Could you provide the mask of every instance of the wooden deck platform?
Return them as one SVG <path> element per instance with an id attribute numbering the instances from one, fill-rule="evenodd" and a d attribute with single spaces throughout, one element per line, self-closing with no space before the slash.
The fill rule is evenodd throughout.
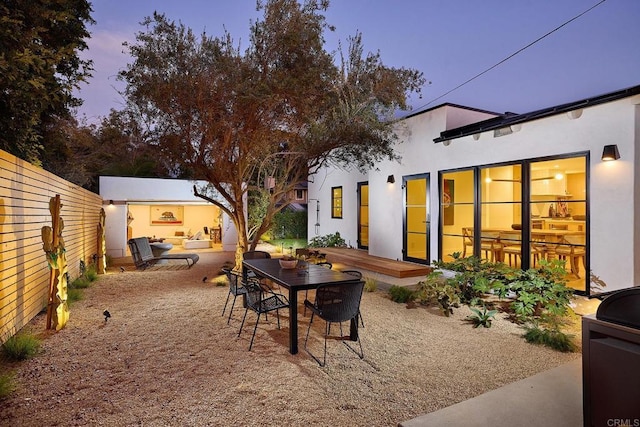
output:
<path id="1" fill-rule="evenodd" d="M 363 269 L 398 278 L 403 278 L 425 276 L 431 272 L 432 268 L 428 266 L 414 263 L 393 260 L 381 257 L 370 255 L 364 250 L 345 248 L 335 248 L 322 248 L 321 252 L 326 254 L 327 261 L 334 263 L 342 263 L 354 267 Z"/>

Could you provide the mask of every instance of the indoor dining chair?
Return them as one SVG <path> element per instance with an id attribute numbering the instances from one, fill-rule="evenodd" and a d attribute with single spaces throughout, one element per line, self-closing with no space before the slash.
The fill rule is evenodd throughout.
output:
<path id="1" fill-rule="evenodd" d="M 467 253 L 467 247 L 470 247 L 472 256 L 473 254 L 474 241 L 473 238 L 473 230 L 467 227 L 463 227 L 462 229 L 463 245 L 463 249 L 462 258 L 465 258 Z"/>
<path id="2" fill-rule="evenodd" d="M 500 258 L 498 261 L 505 262 L 505 257 L 507 257 L 509 266 L 517 266 L 521 263 L 522 249 L 521 241 L 522 237 L 520 231 L 504 231 L 499 233 L 500 250 L 499 248 Z"/>
<path id="3" fill-rule="evenodd" d="M 563 238 L 555 248 L 555 252 L 560 260 L 564 261 L 569 260 L 570 268 L 572 274 L 579 278 L 580 277 L 579 272 L 580 272 L 579 265 L 581 260 L 584 267 L 586 268 L 585 255 L 586 257 L 585 234 L 579 235 L 569 235 L 563 236 Z"/>
<path id="4" fill-rule="evenodd" d="M 481 244 L 480 249 L 484 254 L 484 258 L 491 262 L 495 262 L 500 260 L 500 246 L 499 239 L 500 233 L 493 231 L 481 231 Z"/>

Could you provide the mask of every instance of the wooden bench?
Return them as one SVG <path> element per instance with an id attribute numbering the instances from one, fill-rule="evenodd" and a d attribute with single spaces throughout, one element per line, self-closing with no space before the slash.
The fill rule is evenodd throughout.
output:
<path id="1" fill-rule="evenodd" d="M 147 237 L 140 237 L 128 240 L 128 243 L 136 268 L 140 269 L 144 269 L 162 260 L 181 259 L 185 260 L 189 268 L 195 264 L 199 259 L 199 255 L 192 253 L 169 254 L 156 257 L 154 256 Z"/>

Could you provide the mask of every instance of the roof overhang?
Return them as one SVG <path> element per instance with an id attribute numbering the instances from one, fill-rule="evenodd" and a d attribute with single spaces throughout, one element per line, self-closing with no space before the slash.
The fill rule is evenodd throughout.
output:
<path id="1" fill-rule="evenodd" d="M 531 121 L 551 116 L 570 112 L 621 99 L 640 94 L 640 85 L 610 93 L 552 107 L 523 114 L 510 113 L 506 113 L 498 117 L 453 129 L 441 132 L 440 137 L 433 139 L 434 143 L 438 143 L 475 135 L 484 132 L 507 128 Z"/>

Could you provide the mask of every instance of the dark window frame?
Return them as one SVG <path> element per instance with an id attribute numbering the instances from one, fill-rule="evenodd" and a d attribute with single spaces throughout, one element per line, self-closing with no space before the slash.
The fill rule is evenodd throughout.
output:
<path id="1" fill-rule="evenodd" d="M 438 258 L 443 259 L 443 229 L 442 206 L 442 182 L 444 174 L 467 171 L 472 171 L 474 175 L 474 230 L 481 230 L 481 213 L 482 207 L 480 190 L 482 185 L 480 177 L 482 169 L 496 167 L 514 165 L 520 165 L 522 176 L 521 197 L 523 222 L 522 226 L 523 234 L 522 246 L 528 245 L 530 238 L 530 209 L 532 201 L 530 199 L 530 168 L 532 163 L 580 157 L 585 157 L 585 189 L 586 221 L 585 226 L 586 234 L 585 247 L 586 253 L 585 258 L 587 266 L 585 270 L 589 271 L 590 257 L 590 151 L 581 151 L 558 155 L 530 158 L 504 162 L 484 164 L 438 171 L 438 210 L 439 214 L 438 223 Z M 576 294 L 589 296 L 591 291 L 588 273 L 585 278 L 585 291 L 575 290 Z M 473 253 L 479 253 L 480 239 L 476 238 L 474 242 L 476 246 Z"/>
<path id="2" fill-rule="evenodd" d="M 331 187 L 331 219 L 343 219 L 343 196 L 344 195 L 342 186 Z M 340 191 L 340 196 L 335 198 L 335 191 L 339 189 Z M 339 200 L 339 206 L 335 203 Z M 339 209 L 339 215 L 335 213 Z"/>

